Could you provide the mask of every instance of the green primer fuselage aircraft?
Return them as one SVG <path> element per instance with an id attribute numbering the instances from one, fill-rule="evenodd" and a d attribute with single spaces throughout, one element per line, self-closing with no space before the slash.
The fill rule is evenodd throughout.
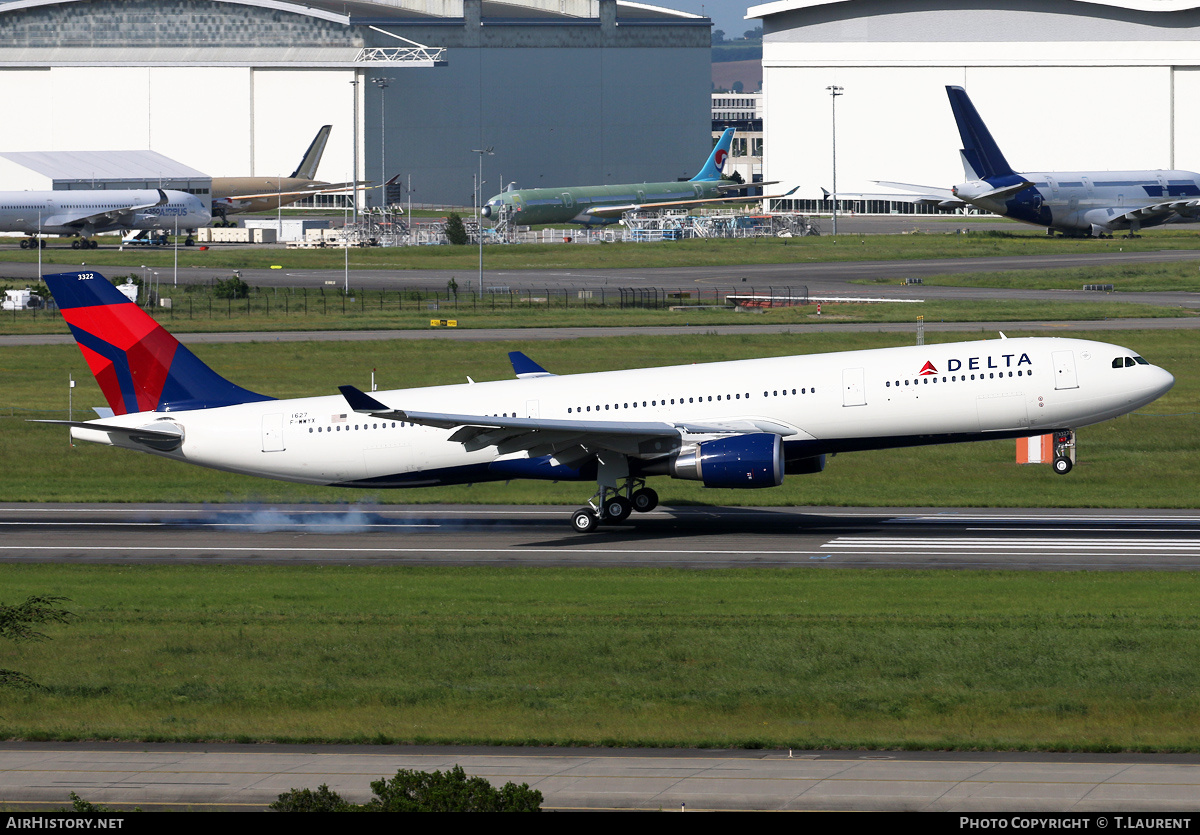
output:
<path id="1" fill-rule="evenodd" d="M 762 183 L 747 184 L 722 177 L 722 170 L 731 146 L 734 130 L 730 128 L 725 130 L 700 172 L 690 180 L 651 183 L 507 190 L 490 198 L 482 208 L 482 217 L 495 220 L 507 217 L 510 222 L 526 226 L 562 223 L 599 225 L 616 223 L 626 211 L 694 205 L 717 202 L 742 202 L 763 200 L 763 197 L 736 197 L 728 194 Z"/>

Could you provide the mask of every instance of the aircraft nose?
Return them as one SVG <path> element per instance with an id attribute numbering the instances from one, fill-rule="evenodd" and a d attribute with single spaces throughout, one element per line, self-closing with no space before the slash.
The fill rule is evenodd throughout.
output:
<path id="1" fill-rule="evenodd" d="M 1152 368 L 1155 373 L 1151 383 L 1152 389 L 1155 398 L 1162 396 L 1174 386 L 1175 382 L 1174 376 L 1170 372 L 1156 366 Z"/>

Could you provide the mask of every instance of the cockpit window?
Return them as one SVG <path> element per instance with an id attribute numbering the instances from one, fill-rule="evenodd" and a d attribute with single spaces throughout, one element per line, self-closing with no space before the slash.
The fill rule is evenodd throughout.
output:
<path id="1" fill-rule="evenodd" d="M 1133 358 L 1137 364 L 1144 365 L 1149 365 L 1148 361 L 1140 356 L 1135 355 Z"/>

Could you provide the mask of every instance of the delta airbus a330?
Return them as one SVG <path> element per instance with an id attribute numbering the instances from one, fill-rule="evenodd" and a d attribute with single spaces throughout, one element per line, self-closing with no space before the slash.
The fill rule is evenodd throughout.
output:
<path id="1" fill-rule="evenodd" d="M 658 495 L 645 481 L 654 476 L 694 480 L 714 488 L 768 488 L 780 485 L 785 475 L 820 472 L 829 453 L 1038 435 L 1093 424 L 1131 412 L 1165 394 L 1175 382 L 1171 374 L 1121 346 L 1067 338 L 1015 338 L 557 376 L 518 353 L 509 354 L 517 379 L 367 393 L 346 385 L 336 395 L 280 400 L 244 389 L 219 376 L 97 272 L 74 272 L 45 278 L 109 404 L 113 415 L 70 424 L 72 438 L 136 450 L 226 471 L 311 484 L 366 488 L 400 488 L 514 479 L 595 480 L 598 488 L 587 506 L 572 514 L 572 525 L 583 533 L 657 507 Z"/>

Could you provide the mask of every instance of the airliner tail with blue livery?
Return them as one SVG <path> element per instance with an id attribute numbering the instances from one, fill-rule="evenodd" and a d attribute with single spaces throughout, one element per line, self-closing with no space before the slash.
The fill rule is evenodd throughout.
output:
<path id="1" fill-rule="evenodd" d="M 1181 170 L 1078 171 L 1066 172 L 1017 172 L 1011 167 L 963 88 L 949 85 L 946 89 L 963 145 L 961 155 L 967 180 L 946 191 L 886 182 L 891 187 L 930 192 L 938 196 L 929 198 L 945 206 L 968 204 L 993 213 L 1071 236 L 1109 237 L 1118 230 L 1136 235 L 1141 229 L 1165 223 L 1200 220 L 1200 173 Z"/>

